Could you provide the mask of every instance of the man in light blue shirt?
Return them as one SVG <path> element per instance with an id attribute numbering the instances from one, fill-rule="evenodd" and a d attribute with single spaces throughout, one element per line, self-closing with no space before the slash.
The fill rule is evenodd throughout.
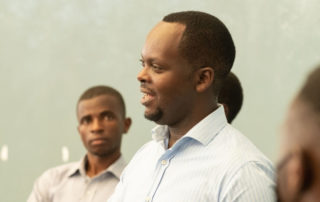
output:
<path id="1" fill-rule="evenodd" d="M 114 193 L 109 201 L 114 202 L 139 202 L 143 201 L 162 202 L 224 202 L 229 201 L 252 202 L 269 202 L 274 201 L 274 175 L 273 168 L 269 160 L 242 134 L 227 123 L 223 107 L 217 103 L 217 97 L 223 81 L 231 69 L 235 55 L 235 49 L 232 38 L 228 30 L 220 20 L 213 16 L 202 12 L 192 11 L 169 14 L 151 30 L 147 38 L 141 54 L 142 69 L 138 76 L 141 86 L 142 97 L 141 102 L 145 107 L 144 117 L 160 125 L 152 130 L 153 140 L 143 146 L 135 155 L 123 173 Z"/>

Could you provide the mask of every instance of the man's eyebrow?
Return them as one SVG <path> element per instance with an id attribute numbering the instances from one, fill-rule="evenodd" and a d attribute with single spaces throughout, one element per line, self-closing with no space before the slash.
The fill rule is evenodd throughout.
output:
<path id="1" fill-rule="evenodd" d="M 105 110 L 99 113 L 100 115 L 103 114 L 114 114 L 114 112 L 110 110 Z"/>
<path id="2" fill-rule="evenodd" d="M 153 62 L 157 60 L 156 58 L 152 57 L 151 57 L 146 60 L 149 62 Z M 141 55 L 140 61 L 146 61 L 142 54 Z"/>
<path id="3" fill-rule="evenodd" d="M 88 118 L 92 115 L 87 114 L 80 117 L 80 122 L 87 118 Z"/>

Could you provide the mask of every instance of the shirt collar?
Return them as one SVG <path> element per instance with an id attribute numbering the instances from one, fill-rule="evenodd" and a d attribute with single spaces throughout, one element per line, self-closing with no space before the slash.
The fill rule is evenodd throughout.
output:
<path id="1" fill-rule="evenodd" d="M 119 179 L 120 179 L 121 174 L 123 170 L 126 166 L 126 163 L 122 155 L 113 163 L 113 164 L 108 167 L 106 171 L 103 172 L 109 172 L 113 174 L 113 175 Z"/>
<path id="2" fill-rule="evenodd" d="M 227 124 L 227 120 L 225 114 L 224 109 L 222 105 L 220 105 L 217 109 L 208 115 L 192 128 L 190 129 L 184 137 L 189 137 L 198 141 L 204 145 L 206 145 L 213 140 L 216 136 Z"/>
<path id="3" fill-rule="evenodd" d="M 122 172 L 126 165 L 126 163 L 122 155 L 118 158 L 118 159 L 105 170 L 98 175 L 98 176 L 103 175 L 106 173 L 111 173 L 116 177 L 119 179 Z M 87 162 L 87 156 L 85 156 L 72 168 L 71 168 L 69 173 L 68 174 L 69 177 L 75 176 L 75 175 L 79 174 L 82 176 L 86 176 L 85 167 L 85 166 Z"/>
<path id="4" fill-rule="evenodd" d="M 181 139 L 186 138 L 188 137 L 197 141 L 204 145 L 206 145 L 213 140 L 216 135 L 227 125 L 227 120 L 225 114 L 224 109 L 222 105 L 220 105 L 217 109 L 208 115 L 189 130 Z M 159 144 L 164 144 L 166 139 L 168 139 L 169 135 L 169 131 L 168 126 L 164 125 L 159 125 L 152 129 L 152 137 L 155 141 L 161 143 Z"/>
<path id="5" fill-rule="evenodd" d="M 153 140 L 156 140 L 154 141 L 158 142 L 162 141 L 168 138 L 169 137 L 169 133 L 168 126 L 166 125 L 157 125 L 157 126 L 153 128 L 151 132 L 152 132 L 152 136 Z"/>
<path id="6" fill-rule="evenodd" d="M 79 162 L 75 163 L 73 167 L 69 170 L 68 175 L 70 177 L 80 174 L 82 175 L 83 174 L 85 170 L 84 167 L 85 169 L 86 156 L 84 156 Z"/>

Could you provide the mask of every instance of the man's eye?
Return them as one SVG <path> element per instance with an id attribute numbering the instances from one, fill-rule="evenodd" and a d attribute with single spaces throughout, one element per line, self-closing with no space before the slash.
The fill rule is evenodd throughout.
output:
<path id="1" fill-rule="evenodd" d="M 151 66 L 154 71 L 159 72 L 163 70 L 164 69 L 160 66 L 155 64 L 152 64 Z"/>
<path id="2" fill-rule="evenodd" d="M 87 118 L 83 118 L 81 121 L 81 124 L 87 125 L 88 124 L 92 121 L 91 120 L 88 116 Z"/>
<path id="3" fill-rule="evenodd" d="M 141 66 L 144 67 L 145 65 L 145 64 L 144 60 L 140 59 Z"/>
<path id="4" fill-rule="evenodd" d="M 107 113 L 102 115 L 103 119 L 109 121 L 114 119 L 115 118 L 114 115 L 110 114 L 111 113 Z"/>

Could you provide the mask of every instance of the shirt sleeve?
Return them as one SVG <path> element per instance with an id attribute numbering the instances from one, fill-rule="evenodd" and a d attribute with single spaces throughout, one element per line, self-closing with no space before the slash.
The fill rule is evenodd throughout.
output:
<path id="1" fill-rule="evenodd" d="M 255 201 L 264 202 L 272 202 L 276 201 L 275 190 L 275 186 L 273 173 L 268 173 L 268 170 L 258 164 L 254 163 L 255 162 L 250 162 L 244 166 L 239 169 L 232 177 L 227 185 L 225 189 L 222 189 L 221 198 L 220 202 L 246 202 L 250 201 L 255 202 Z"/>
<path id="2" fill-rule="evenodd" d="M 49 171 L 47 171 L 41 175 L 35 182 L 33 188 L 33 189 L 27 201 L 28 202 L 50 202 L 49 197 L 49 189 L 51 186 L 51 176 Z"/>

